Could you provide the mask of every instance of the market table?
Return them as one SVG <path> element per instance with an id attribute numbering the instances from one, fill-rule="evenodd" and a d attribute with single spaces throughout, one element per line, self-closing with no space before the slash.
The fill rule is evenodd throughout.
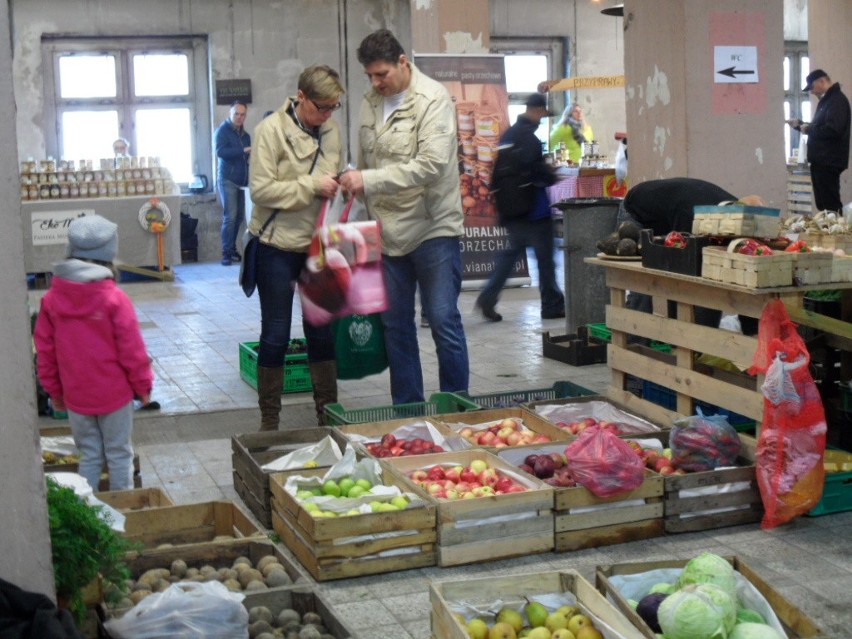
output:
<path id="1" fill-rule="evenodd" d="M 626 185 L 623 193 L 612 191 L 619 188 L 613 184 L 615 180 L 615 169 L 579 168 L 562 168 L 557 170 L 558 181 L 547 189 L 550 202 L 554 204 L 563 200 L 572 198 L 609 197 L 622 197 L 626 192 Z"/>
<path id="2" fill-rule="evenodd" d="M 153 196 L 58 199 L 25 201 L 20 204 L 23 223 L 25 273 L 44 273 L 52 271 L 54 263 L 64 259 L 67 240 L 67 227 L 73 219 L 82 214 L 98 214 L 118 225 L 118 262 L 128 265 L 127 270 L 139 271 L 136 266 L 158 266 L 158 235 L 145 229 L 140 222 L 140 212 L 143 207 L 149 207 Z M 163 233 L 164 251 L 163 259 L 165 268 L 180 263 L 180 195 L 155 195 L 170 212 L 171 220 Z"/>
<path id="3" fill-rule="evenodd" d="M 852 282 L 842 282 L 755 289 L 645 267 L 638 261 L 611 260 L 594 257 L 585 259 L 588 264 L 603 267 L 606 273 L 606 284 L 610 291 L 610 303 L 606 309 L 606 322 L 612 333 L 612 341 L 608 348 L 608 360 L 612 375 L 607 395 L 650 419 L 669 423 L 678 416 L 693 414 L 696 399 L 760 421 L 763 415 L 762 376 L 752 377 L 703 366 L 695 362 L 695 353 L 703 353 L 729 360 L 742 369 L 750 367 L 758 345 L 757 338 L 721 329 L 699 325 L 694 322 L 696 304 L 727 313 L 759 318 L 767 302 L 774 299 L 783 300 L 793 322 L 825 332 L 828 345 L 852 353 L 852 323 L 805 310 L 803 300 L 806 292 L 816 290 L 842 290 L 842 317 L 847 320 L 852 316 Z M 624 390 L 627 375 L 649 381 L 676 392 L 676 409 L 669 410 Z M 625 305 L 627 290 L 652 296 L 654 312 L 650 314 L 628 309 Z M 672 354 L 668 355 L 651 349 L 628 344 L 628 334 L 672 344 Z M 669 299 L 677 303 L 677 319 L 668 319 L 667 308 Z M 848 362 L 843 373 L 843 379 L 850 379 Z"/>

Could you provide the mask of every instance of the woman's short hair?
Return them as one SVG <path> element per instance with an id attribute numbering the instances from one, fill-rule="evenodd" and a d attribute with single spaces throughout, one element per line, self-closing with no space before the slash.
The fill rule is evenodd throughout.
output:
<path id="1" fill-rule="evenodd" d="M 398 63 L 400 58 L 405 52 L 402 46 L 393 34 L 388 29 L 380 29 L 370 34 L 363 39 L 357 50 L 357 56 L 360 63 L 365 66 L 375 62 L 381 61 L 394 64 Z"/>
<path id="2" fill-rule="evenodd" d="M 308 98 L 316 100 L 335 100 L 345 93 L 339 74 L 333 69 L 327 65 L 317 64 L 305 68 L 298 78 L 298 89 L 302 91 Z"/>

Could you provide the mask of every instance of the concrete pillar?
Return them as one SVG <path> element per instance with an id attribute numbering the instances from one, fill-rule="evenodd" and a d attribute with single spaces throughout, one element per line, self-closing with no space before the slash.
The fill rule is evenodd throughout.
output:
<path id="1" fill-rule="evenodd" d="M 0 576 L 24 589 L 54 596 L 54 587 L 44 482 L 38 439 L 32 352 L 23 257 L 17 142 L 15 126 L 0 127 L 0 147 L 5 151 L 0 158 L 0 201 L 5 203 L 2 211 L 3 231 L 0 235 L 0 292 L 4 301 L 0 308 L 0 366 L 2 370 L 3 388 L 0 398 L 0 509 L 4 523 L 0 542 L 4 551 L 0 554 Z M 0 111 L 11 115 L 16 111 L 12 79 L 12 65 L 8 0 L 0 0 L 0 104 Z"/>
<path id="2" fill-rule="evenodd" d="M 461 2 L 454 0 L 435 0 L 425 3 L 419 0 L 410 0 L 411 16 L 412 52 L 415 56 L 419 53 L 488 53 L 490 25 L 488 0 L 468 0 Z"/>
<path id="3" fill-rule="evenodd" d="M 852 27 L 852 4 L 847 0 L 811 0 L 808 4 L 808 48 L 811 70 L 822 68 L 827 72 L 833 81 L 839 82 L 844 93 L 848 98 L 852 99 L 852 42 L 848 36 Z M 841 176 L 841 198 L 844 203 L 852 202 L 852 170 L 847 170 Z M 816 105 L 816 99 L 812 98 L 814 109 Z"/>
<path id="4" fill-rule="evenodd" d="M 652 3 L 639 0 L 625 0 L 624 23 L 626 101 L 630 181 L 634 184 L 651 179 L 685 176 L 709 180 L 738 195 L 759 194 L 772 206 L 785 209 L 786 199 L 782 73 L 783 47 L 783 3 L 768 3 L 761 0 L 717 0 L 709 3 L 690 0 L 659 0 Z M 756 83 L 721 83 L 714 54 L 720 51 L 717 47 L 732 47 L 756 52 Z"/>

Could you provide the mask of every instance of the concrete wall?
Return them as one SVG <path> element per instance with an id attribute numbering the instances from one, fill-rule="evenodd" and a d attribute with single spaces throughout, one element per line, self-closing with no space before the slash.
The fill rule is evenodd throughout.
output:
<path id="1" fill-rule="evenodd" d="M 0 397 L 0 510 L 3 514 L 2 552 L 0 556 L 0 576 L 26 590 L 53 595 L 54 587 L 44 483 L 36 427 L 35 391 L 23 255 L 23 236 L 20 224 L 20 195 L 18 179 L 17 146 L 15 131 L 12 127 L 3 127 L 0 131 L 0 145 L 5 151 L 0 160 L 0 200 L 5 203 L 2 213 L 4 231 L 0 236 L 0 288 L 4 302 L 0 307 L 0 349 L 3 385 Z M 6 0 L 0 0 L 0 111 L 14 114 L 15 104 L 12 82 L 11 42 L 9 38 L 8 7 Z"/>
<path id="2" fill-rule="evenodd" d="M 771 206 L 786 208 L 786 178 L 782 111 L 783 5 L 755 0 L 720 0 L 711 3 L 686 0 L 660 0 L 654 3 L 629 0 L 625 1 L 625 63 L 631 182 L 636 183 L 650 179 L 680 176 L 698 177 L 718 184 L 736 195 L 759 193 Z M 757 45 L 758 84 L 722 84 L 715 82 L 713 53 L 715 45 Z"/>
<path id="3" fill-rule="evenodd" d="M 844 94 L 852 100 L 852 42 L 848 36 L 852 27 L 852 3 L 847 0 L 813 0 L 808 4 L 809 53 L 811 69 L 823 68 L 834 81 L 840 83 Z M 846 170 L 841 176 L 841 198 L 844 203 L 852 202 L 852 171 Z M 814 109 L 817 102 L 812 98 Z"/>

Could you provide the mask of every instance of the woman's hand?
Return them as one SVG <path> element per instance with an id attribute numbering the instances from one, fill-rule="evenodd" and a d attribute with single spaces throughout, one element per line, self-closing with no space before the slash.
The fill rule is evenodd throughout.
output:
<path id="1" fill-rule="evenodd" d="M 358 195 L 364 192 L 364 184 L 361 171 L 357 170 L 347 170 L 339 176 L 340 184 L 345 190 L 354 195 Z"/>

